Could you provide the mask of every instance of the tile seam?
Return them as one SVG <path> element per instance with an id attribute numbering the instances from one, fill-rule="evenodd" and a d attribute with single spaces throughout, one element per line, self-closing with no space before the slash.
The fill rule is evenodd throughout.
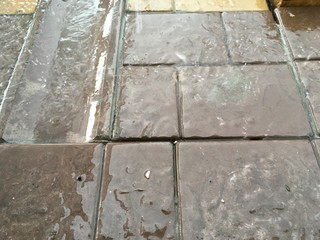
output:
<path id="1" fill-rule="evenodd" d="M 173 143 L 173 148 L 172 146 L 173 152 L 173 164 L 174 184 L 174 188 L 175 208 L 175 213 L 176 233 L 176 238 L 177 240 L 181 240 L 183 239 L 182 230 L 182 220 L 181 203 L 180 199 L 181 199 L 180 193 L 179 180 L 179 172 L 178 165 L 179 158 L 178 147 L 178 142 L 176 141 L 174 142 Z"/>

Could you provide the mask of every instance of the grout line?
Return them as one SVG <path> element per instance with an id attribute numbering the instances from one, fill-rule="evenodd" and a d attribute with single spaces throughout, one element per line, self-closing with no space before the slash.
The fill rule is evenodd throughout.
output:
<path id="1" fill-rule="evenodd" d="M 97 196 L 94 208 L 93 219 L 93 232 L 92 236 L 93 236 L 92 240 L 95 240 L 96 238 L 97 233 L 98 229 L 98 223 L 100 211 L 100 207 L 101 201 L 100 199 L 102 194 L 103 175 L 105 166 L 105 157 L 106 149 L 105 151 L 106 146 L 102 144 L 103 150 L 101 164 L 101 168 L 98 174 L 99 174 L 97 178 Z"/>
<path id="2" fill-rule="evenodd" d="M 278 29 L 279 29 L 283 45 L 284 51 L 285 49 L 285 54 L 287 58 L 287 62 L 289 67 L 292 72 L 293 77 L 300 95 L 301 102 L 306 113 L 313 137 L 318 134 L 317 133 L 316 122 L 313 115 L 313 111 L 311 106 L 307 98 L 306 94 L 306 90 L 302 83 L 301 79 L 294 57 L 288 38 L 286 33 L 284 24 L 283 24 L 279 10 L 276 8 L 274 11 L 279 23 L 279 25 Z"/>
<path id="3" fill-rule="evenodd" d="M 177 108 L 178 132 L 179 138 L 182 138 L 183 134 L 183 102 L 182 98 L 181 85 L 179 77 L 179 73 L 177 69 L 175 72 L 176 80 L 176 100 Z"/>
<path id="4" fill-rule="evenodd" d="M 317 163 L 320 169 L 320 159 L 319 150 L 315 142 L 316 141 L 312 141 L 310 142 L 314 152 L 314 154 L 316 158 Z"/>
<path id="5" fill-rule="evenodd" d="M 178 161 L 179 156 L 177 142 L 175 142 L 177 141 L 173 142 L 173 167 L 174 185 L 174 189 L 175 209 L 175 214 L 176 234 L 176 239 L 178 240 L 183 239 L 182 232 L 182 218 L 181 207 L 179 185 L 179 177 Z"/>
<path id="6" fill-rule="evenodd" d="M 126 6 L 126 0 L 120 1 L 120 5 L 122 3 L 119 10 L 120 12 L 120 27 L 119 32 L 117 53 L 116 60 L 116 64 L 114 72 L 115 72 L 114 79 L 114 84 L 113 91 L 112 104 L 110 113 L 110 122 L 109 133 L 108 135 L 112 138 L 114 137 L 116 124 L 117 112 L 118 103 L 120 92 L 120 69 L 122 66 L 122 60 L 123 62 L 122 55 L 124 42 L 124 38 L 126 22 L 126 10 L 125 12 Z"/>

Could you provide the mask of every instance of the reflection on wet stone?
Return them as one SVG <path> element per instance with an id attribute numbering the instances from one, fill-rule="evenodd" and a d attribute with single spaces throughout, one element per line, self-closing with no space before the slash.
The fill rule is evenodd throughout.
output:
<path id="1" fill-rule="evenodd" d="M 94 213 L 96 210 L 97 195 L 99 190 L 98 183 L 98 176 L 101 171 L 104 145 L 25 145 L 0 145 L 0 172 L 2 179 L 0 182 L 1 193 L 0 191 L 0 239 L 93 239 L 94 223 Z"/>
<path id="2" fill-rule="evenodd" d="M 170 143 L 132 143 L 130 144 L 108 144 L 106 148 L 105 170 L 103 179 L 100 214 L 98 225 L 97 239 L 175 239 L 175 220 L 174 201 L 173 178 L 173 158 L 172 147 Z"/>
<path id="3" fill-rule="evenodd" d="M 179 168 L 178 176 L 180 189 L 182 216 L 182 228 L 183 240 L 208 239 L 320 239 L 320 220 L 319 216 L 320 194 L 319 186 L 320 182 L 319 168 L 309 141 L 291 141 L 209 142 L 198 143 L 194 142 L 182 143 L 178 145 L 179 153 Z"/>
<path id="4" fill-rule="evenodd" d="M 226 12 L 222 14 L 227 33 L 228 47 L 229 47 L 232 61 L 237 62 L 274 62 L 285 61 L 286 59 L 284 51 L 281 45 L 280 35 L 272 16 L 270 12 Z"/>
<path id="5" fill-rule="evenodd" d="M 90 141 L 94 137 L 97 126 L 97 118 L 109 109 L 100 109 L 102 88 L 111 88 L 109 83 L 104 84 L 104 74 L 106 67 L 106 52 L 102 52 L 106 49 L 108 32 L 103 27 L 107 13 L 105 8 L 103 12 L 99 7 L 100 1 L 67 1 L 53 0 L 44 14 L 44 18 L 34 42 L 32 53 L 18 89 L 13 106 L 4 131 L 4 138 L 11 142 L 79 142 Z M 104 111 L 100 114 L 99 110 Z"/>
<path id="6" fill-rule="evenodd" d="M 182 101 L 182 115 L 183 137 L 242 136 L 246 137 L 255 136 L 307 136 L 311 130 L 308 123 L 307 114 L 303 108 L 298 90 L 287 66 L 285 65 L 262 65 L 258 66 L 229 66 L 207 67 L 193 67 L 179 68 L 179 80 L 181 81 Z"/>
<path id="7" fill-rule="evenodd" d="M 116 128 L 115 137 L 127 138 L 160 137 L 170 137 L 178 135 L 178 124 L 177 109 L 176 92 L 175 88 L 176 84 L 176 73 L 174 68 L 164 67 L 124 67 L 121 79 L 121 91 L 120 95 L 118 113 L 116 121 Z"/>
<path id="8" fill-rule="evenodd" d="M 4 92 L 8 85 L 8 83 L 14 68 L 17 60 L 29 27 L 32 17 L 31 15 L 21 15 L 17 16 L 11 15 L 0 15 L 0 61 L 0 106 L 3 96 Z"/>
<path id="9" fill-rule="evenodd" d="M 124 48 L 124 64 L 173 64 L 178 63 L 191 64 L 200 63 L 204 64 L 209 63 L 224 63 L 228 61 L 226 48 L 224 41 L 224 35 L 222 23 L 219 13 L 214 13 L 206 14 L 193 14 L 129 14 L 127 20 L 127 25 Z"/>
<path id="10" fill-rule="evenodd" d="M 286 34 L 295 59 L 320 59 L 320 13 L 320 7 L 312 7 L 302 7 L 280 8 L 280 17 L 283 23 Z"/>

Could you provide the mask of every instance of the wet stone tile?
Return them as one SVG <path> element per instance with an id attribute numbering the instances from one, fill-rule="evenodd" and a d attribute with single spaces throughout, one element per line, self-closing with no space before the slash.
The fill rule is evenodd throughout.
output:
<path id="1" fill-rule="evenodd" d="M 205 239 L 320 239 L 320 221 L 319 217 L 320 193 L 319 187 L 320 181 L 319 168 L 310 143 L 306 141 L 297 141 L 259 141 L 206 142 L 198 143 L 192 142 L 179 144 L 178 181 L 180 187 L 182 226 L 182 240 Z"/>
<path id="2" fill-rule="evenodd" d="M 272 16 L 269 11 L 265 11 L 261 12 L 226 12 L 222 14 L 224 23 L 226 28 L 228 46 L 230 51 L 232 62 L 277 62 L 286 60 L 285 54 L 281 44 L 280 35 Z"/>
<path id="3" fill-rule="evenodd" d="M 173 173 L 173 160 L 172 145 L 169 143 L 136 143 L 132 144 L 108 144 L 106 148 L 106 155 L 104 177 L 103 179 L 100 214 L 98 222 L 99 230 L 98 228 L 97 239 L 176 239 L 175 234 L 174 186 Z"/>
<path id="4" fill-rule="evenodd" d="M 9 80 L 13 71 L 15 64 L 17 60 L 29 27 L 32 17 L 31 15 L 21 15 L 17 16 L 11 15 L 0 15 L 0 77 L 0 104 L 3 97 L 4 92 L 8 85 Z"/>
<path id="5" fill-rule="evenodd" d="M 203 12 L 214 11 L 218 12 L 231 11 L 253 11 L 268 10 L 268 7 L 265 0 L 239 0 L 235 1 L 215 0 L 175 0 L 175 8 L 177 11 L 198 12 Z"/>
<path id="6" fill-rule="evenodd" d="M 280 8 L 280 16 L 279 16 L 282 20 L 287 37 L 295 59 L 320 59 L 320 44 L 319 46 L 320 38 L 320 7 L 292 7 L 290 8 Z"/>
<path id="7" fill-rule="evenodd" d="M 115 138 L 138 138 L 167 137 L 178 136 L 178 130 L 177 103 L 175 84 L 176 86 L 176 73 L 174 68 L 164 67 L 125 67 L 122 72 L 120 89 L 121 89 L 118 111 L 116 118 Z"/>
<path id="8" fill-rule="evenodd" d="M 227 53 L 224 41 L 224 35 L 222 23 L 219 12 L 209 14 L 129 14 L 127 20 L 127 25 L 124 48 L 124 64 L 169 64 L 216 63 L 222 63 L 227 62 Z"/>
<path id="9" fill-rule="evenodd" d="M 28 62 L 14 96 L 9 96 L 9 99 L 13 99 L 11 111 L 7 118 L 3 136 L 8 142 L 36 143 L 67 142 L 89 142 L 96 136 L 101 121 L 99 117 L 104 116 L 108 122 L 110 117 L 106 116 L 110 108 L 110 101 L 113 82 L 113 77 L 106 77 L 109 69 L 113 67 L 112 63 L 108 63 L 109 59 L 113 59 L 112 55 L 108 48 L 109 44 L 115 46 L 109 42 L 109 35 L 113 33 L 111 26 L 114 15 L 107 15 L 115 12 L 107 10 L 108 5 L 95 0 L 85 1 L 67 1 L 53 0 L 46 11 L 35 39 Z M 98 4 L 102 4 L 107 9 L 98 8 Z"/>
<path id="10" fill-rule="evenodd" d="M 127 9 L 130 11 L 171 11 L 172 9 L 172 0 L 160 0 L 162 1 L 154 0 L 128 0 L 127 3 Z"/>
<path id="11" fill-rule="evenodd" d="M 305 88 L 305 92 L 308 99 L 312 107 L 313 113 L 316 121 L 318 133 L 320 133 L 320 63 L 319 61 L 315 61 L 313 62 L 301 62 L 297 63 L 299 73 L 303 84 Z"/>
<path id="12" fill-rule="evenodd" d="M 0 185 L 1 189 L 0 194 L 0 239 L 93 239 L 94 223 L 94 211 L 96 211 L 96 206 L 98 190 L 98 177 L 101 170 L 104 146 L 102 145 L 12 145 L 2 144 L 0 147 L 0 170 L 1 178 Z"/>
<path id="13" fill-rule="evenodd" d="M 311 132 L 306 113 L 303 108 L 298 90 L 294 81 L 286 65 L 252 65 L 249 66 L 187 67 L 189 68 L 180 68 L 179 75 L 179 80 L 181 81 L 182 103 L 182 133 L 184 137 L 241 136 L 249 137 L 258 136 L 306 136 Z"/>

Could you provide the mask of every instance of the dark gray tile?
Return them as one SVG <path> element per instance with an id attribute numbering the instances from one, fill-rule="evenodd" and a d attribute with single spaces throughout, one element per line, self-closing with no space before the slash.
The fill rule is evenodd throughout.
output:
<path id="1" fill-rule="evenodd" d="M 116 126 L 115 137 L 128 138 L 141 138 L 146 137 L 150 138 L 155 137 L 167 137 L 178 136 L 178 128 L 177 105 L 176 91 L 175 87 L 176 83 L 176 72 L 174 68 L 164 67 L 127 67 L 123 69 L 121 78 L 120 95 L 118 113 L 116 117 Z"/>
<path id="2" fill-rule="evenodd" d="M 241 136 L 249 137 L 258 136 L 306 136 L 311 132 L 306 113 L 303 108 L 296 84 L 292 77 L 288 68 L 286 65 L 253 65 L 249 66 L 190 67 L 188 68 L 180 68 L 179 79 L 181 81 L 182 103 L 182 127 L 184 137 Z"/>
<path id="3" fill-rule="evenodd" d="M 232 61 L 237 62 L 276 62 L 285 61 L 286 59 L 285 53 L 281 43 L 280 35 L 272 15 L 269 11 L 263 11 L 259 12 L 226 12 L 222 14 L 227 34 L 227 41 L 231 56 Z"/>
<path id="4" fill-rule="evenodd" d="M 205 142 L 199 143 L 191 142 L 179 144 L 178 180 L 180 188 L 181 214 L 183 240 L 204 239 L 320 239 L 320 192 L 319 188 L 320 180 L 320 171 L 311 146 L 308 141 L 295 141 L 259 141 Z"/>
<path id="5" fill-rule="evenodd" d="M 0 172 L 1 176 L 0 187 L 0 239 L 93 239 L 94 223 L 94 213 L 96 209 L 98 199 L 97 198 L 99 190 L 98 183 L 98 179 L 101 171 L 104 149 L 104 145 L 12 145 L 2 144 L 0 147 Z"/>
<path id="6" fill-rule="evenodd" d="M 113 5 L 104 4 L 103 0 L 97 2 L 93 0 L 87 1 L 67 1 L 53 0 L 46 10 L 31 50 L 32 52 L 16 91 L 13 96 L 8 96 L 12 100 L 10 112 L 4 121 L 6 121 L 3 136 L 8 142 L 37 143 L 68 142 L 87 142 L 99 135 L 102 127 L 104 136 L 108 135 L 108 127 L 113 85 L 114 51 L 116 47 L 115 39 L 112 35 L 116 34 L 114 23 L 115 12 L 110 10 Z M 102 8 L 97 8 L 100 3 Z"/>
<path id="7" fill-rule="evenodd" d="M 224 41 L 224 33 L 221 19 L 219 13 L 210 13 L 206 14 L 195 13 L 193 14 L 129 14 L 127 20 L 127 25 L 124 49 L 124 64 L 168 64 L 183 63 L 187 64 L 196 63 L 222 63 L 227 62 L 227 53 Z"/>
<path id="8" fill-rule="evenodd" d="M 102 190 L 100 214 L 98 222 L 99 226 L 97 235 L 97 239 L 176 239 L 175 234 L 174 186 L 173 171 L 173 158 L 172 145 L 169 143 L 133 143 L 131 144 L 107 144 L 106 151 L 105 167 Z"/>
<path id="9" fill-rule="evenodd" d="M 3 97 L 4 92 L 8 85 L 9 80 L 13 71 L 15 64 L 17 60 L 29 27 L 29 25 L 32 19 L 32 15 L 0 15 L 0 77 L 0 106 L 1 104 L 1 100 Z"/>
<path id="10" fill-rule="evenodd" d="M 305 88 L 304 90 L 311 105 L 317 128 L 318 133 L 320 133 L 320 63 L 319 61 L 315 61 L 313 62 L 301 62 L 297 63 L 298 68 L 302 82 Z"/>
<path id="11" fill-rule="evenodd" d="M 287 37 L 291 48 L 293 52 L 294 58 L 299 59 L 320 59 L 320 44 L 319 46 L 320 39 L 320 7 L 312 6 L 314 7 L 301 7 L 279 8 L 280 16 L 277 16 L 282 20 Z"/>

